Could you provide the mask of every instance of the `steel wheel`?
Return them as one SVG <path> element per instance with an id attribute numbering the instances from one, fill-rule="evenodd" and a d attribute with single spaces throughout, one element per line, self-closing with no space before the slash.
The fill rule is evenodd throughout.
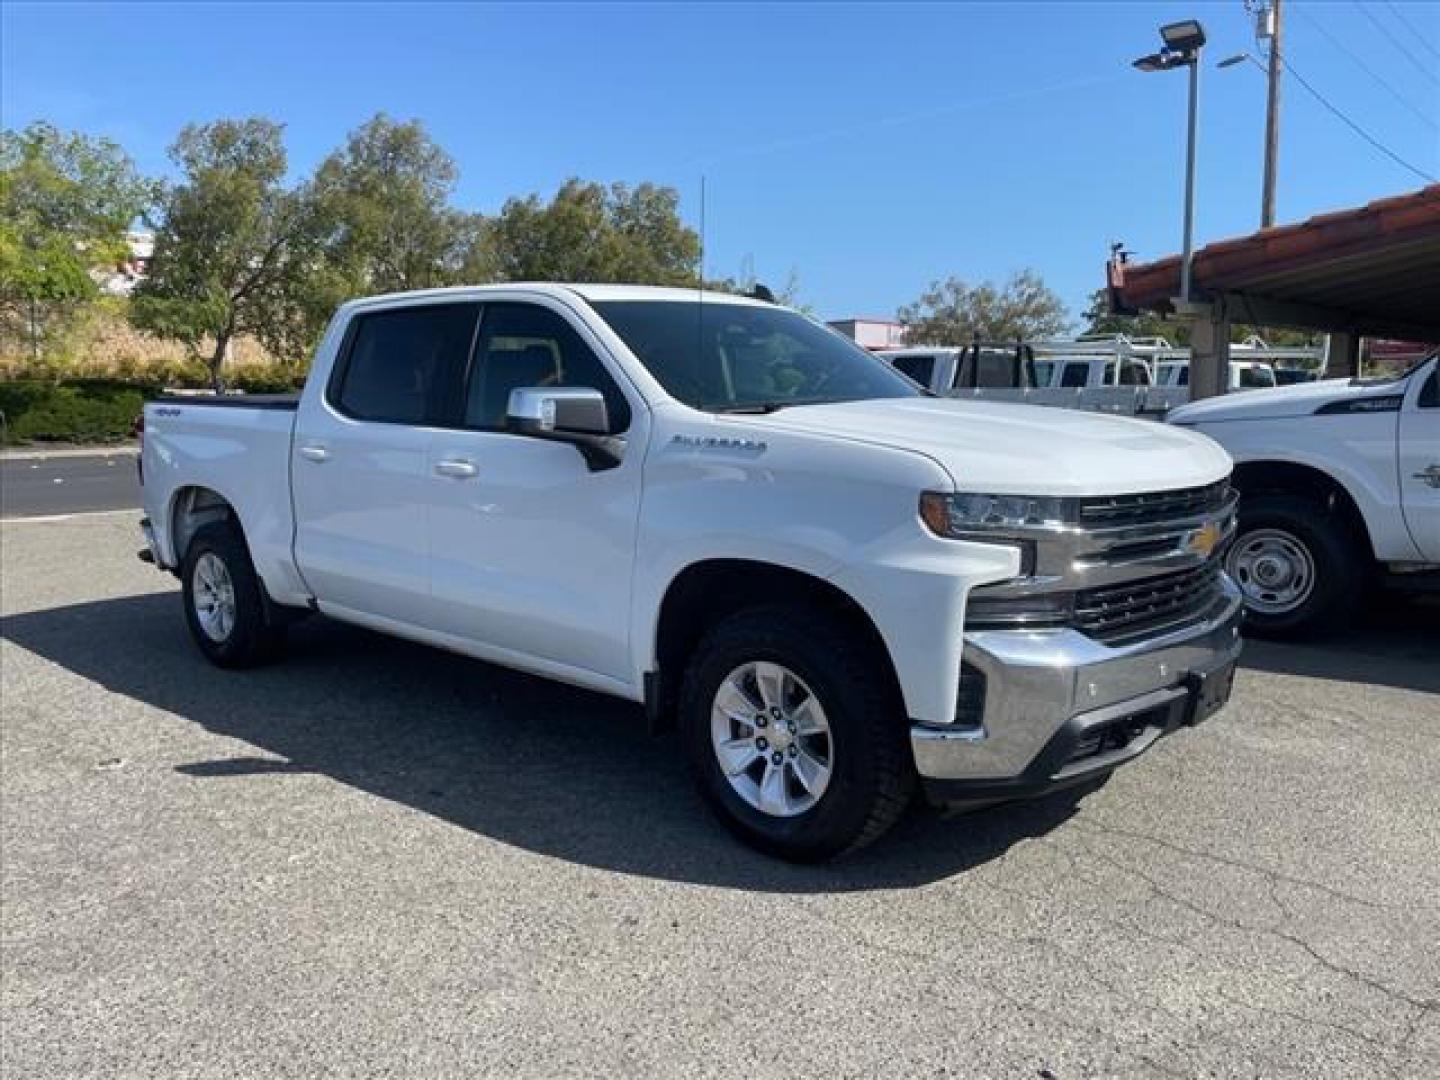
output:
<path id="1" fill-rule="evenodd" d="M 230 637 L 236 622 L 236 605 L 234 584 L 225 563 L 213 553 L 207 551 L 196 561 L 192 582 L 193 605 L 201 628 L 208 638 L 217 643 L 223 643 Z"/>
<path id="2" fill-rule="evenodd" d="M 1227 555 L 1226 568 L 1241 590 L 1246 604 L 1255 611 L 1268 615 L 1282 615 L 1296 610 L 1308 600 L 1315 588 L 1316 574 L 1314 561 L 1307 547 L 1290 533 L 1275 529 L 1258 529 L 1240 536 Z"/>
<path id="3" fill-rule="evenodd" d="M 826 791 L 835 769 L 830 725 L 821 704 L 805 682 L 782 664 L 758 660 L 734 668 L 718 687 L 711 709 L 711 741 L 719 766 L 734 791 L 752 807 L 769 816 L 785 818 L 798 816 L 813 808 Z"/>

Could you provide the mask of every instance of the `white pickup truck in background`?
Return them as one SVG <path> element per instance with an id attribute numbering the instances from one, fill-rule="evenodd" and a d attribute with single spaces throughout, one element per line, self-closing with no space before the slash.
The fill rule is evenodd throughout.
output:
<path id="1" fill-rule="evenodd" d="M 297 398 L 167 397 L 146 405 L 143 454 L 145 557 L 182 578 L 184 615 L 199 649 L 217 665 L 243 667 L 274 656 L 288 623 L 312 611 L 643 703 L 654 727 L 678 724 L 706 801 L 745 840 L 788 859 L 821 859 L 869 841 L 898 818 L 918 783 L 934 801 L 985 801 L 1030 795 L 1104 776 L 1167 733 L 1204 718 L 1226 701 L 1238 649 L 1239 593 L 1222 570 L 1222 550 L 1235 525 L 1228 456 L 1210 439 L 1166 425 L 1010 405 L 936 400 L 851 343 L 792 310 L 729 295 L 624 286 L 508 285 L 368 298 L 342 306 L 319 347 L 303 393 Z"/>
<path id="2" fill-rule="evenodd" d="M 1251 631 L 1283 636 L 1323 629 L 1352 619 L 1371 590 L 1379 586 L 1440 592 L 1440 360 L 1432 356 L 1398 378 L 1379 380 L 1327 380 L 1214 398 L 1173 410 L 1168 421 L 1205 433 L 1225 447 L 1236 463 L 1234 482 L 1241 494 L 1239 533 L 1227 556 L 1227 568 L 1245 595 Z"/>
<path id="3" fill-rule="evenodd" d="M 1159 417 L 1189 401 L 1189 349 L 1171 345 L 1163 338 L 1128 339 L 1123 335 L 1086 335 L 1071 341 L 1042 341 L 1002 344 L 977 342 L 966 346 L 912 346 L 877 351 L 877 355 L 914 381 L 937 395 L 966 399 L 1004 401 L 1133 416 Z M 1228 389 L 1241 390 L 1275 387 L 1279 381 L 1269 357 L 1291 362 L 1322 363 L 1324 350 L 1315 346 L 1273 347 L 1255 336 L 1232 346 Z M 1296 376 L 1306 372 L 1287 368 Z"/>

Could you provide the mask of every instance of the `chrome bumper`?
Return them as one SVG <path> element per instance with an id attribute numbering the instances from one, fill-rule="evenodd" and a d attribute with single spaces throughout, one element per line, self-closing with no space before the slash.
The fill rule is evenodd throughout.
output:
<path id="1" fill-rule="evenodd" d="M 917 769 L 933 797 L 947 799 L 996 792 L 1032 793 L 1102 773 L 1144 751 L 1159 737 L 1194 717 L 1194 704 L 1206 675 L 1227 673 L 1240 653 L 1241 596 L 1228 577 L 1222 583 L 1222 598 L 1204 621 L 1154 638 L 1117 647 L 1108 646 L 1071 629 L 1026 631 L 1008 630 L 968 632 L 964 638 L 963 660 L 986 677 L 983 722 L 974 726 L 912 725 L 911 742 Z M 1090 734 L 1113 725 L 1129 725 L 1130 738 L 1122 749 L 1073 761 L 1069 752 Z"/>

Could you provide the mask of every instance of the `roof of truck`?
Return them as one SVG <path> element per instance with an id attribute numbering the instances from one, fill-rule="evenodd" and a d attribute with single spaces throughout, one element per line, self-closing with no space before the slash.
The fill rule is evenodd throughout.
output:
<path id="1" fill-rule="evenodd" d="M 770 303 L 731 293 L 701 289 L 622 284 L 532 282 L 508 282 L 492 284 L 400 292 L 357 298 L 347 305 L 379 305 L 400 301 L 482 298 L 490 294 L 520 291 L 563 298 L 578 295 L 588 301 L 655 301 L 694 302 L 701 297 L 706 302 L 772 307 Z"/>

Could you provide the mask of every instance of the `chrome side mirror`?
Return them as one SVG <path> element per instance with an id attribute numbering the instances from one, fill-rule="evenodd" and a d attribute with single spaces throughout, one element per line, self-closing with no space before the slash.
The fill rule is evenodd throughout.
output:
<path id="1" fill-rule="evenodd" d="M 563 441 L 575 445 L 593 472 L 615 467 L 622 460 L 625 439 L 609 434 L 608 409 L 603 395 L 596 389 L 577 387 L 525 387 L 512 390 L 507 404 L 506 429 L 514 433 L 554 441 Z"/>

